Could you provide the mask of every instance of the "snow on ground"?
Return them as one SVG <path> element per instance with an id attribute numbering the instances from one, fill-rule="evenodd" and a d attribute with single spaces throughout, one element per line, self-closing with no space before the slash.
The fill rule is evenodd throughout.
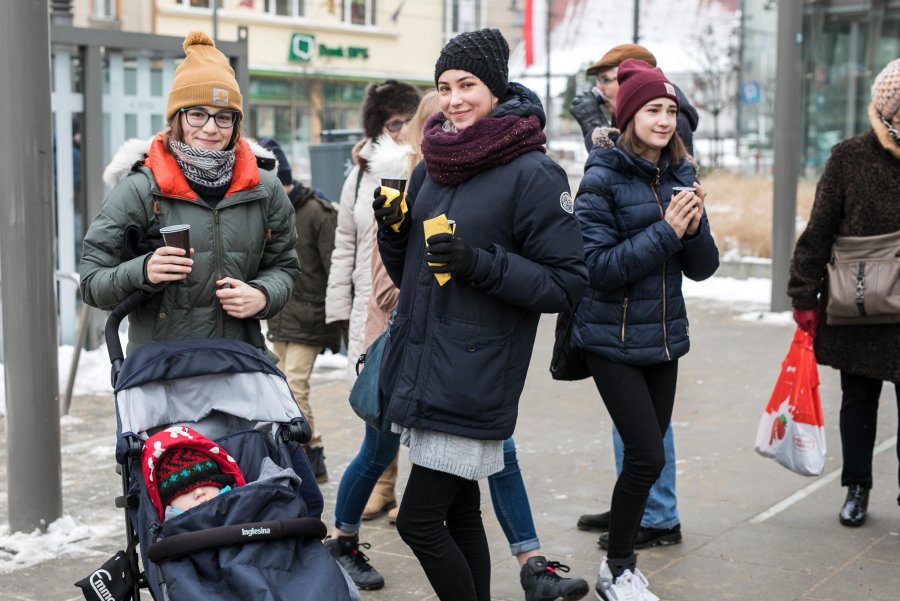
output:
<path id="1" fill-rule="evenodd" d="M 98 538 L 112 534 L 120 529 L 118 524 L 111 523 L 88 525 L 78 524 L 71 516 L 65 515 L 49 525 L 45 534 L 36 530 L 32 533 L 9 533 L 9 525 L 0 525 L 0 574 L 27 567 L 52 559 L 72 555 L 82 557 L 102 554 L 90 548 L 87 543 Z"/>

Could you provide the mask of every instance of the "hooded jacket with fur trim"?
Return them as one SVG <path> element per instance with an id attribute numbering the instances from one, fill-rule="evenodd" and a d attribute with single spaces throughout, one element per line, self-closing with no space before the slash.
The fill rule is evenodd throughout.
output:
<path id="1" fill-rule="evenodd" d="M 868 111 L 871 130 L 843 141 L 834 146 L 816 190 L 815 199 L 807 227 L 798 239 L 791 264 L 788 292 L 795 309 L 816 309 L 819 316 L 814 345 L 817 362 L 856 375 L 900 383 L 900 324 L 845 326 L 830 326 L 825 323 L 825 308 L 828 294 L 825 270 L 836 235 L 867 236 L 884 234 L 900 230 L 900 143 L 894 140 L 870 102 Z"/>
<path id="2" fill-rule="evenodd" d="M 711 277 L 719 265 L 718 251 L 713 240 L 705 211 L 698 231 L 692 236 L 678 237 L 663 215 L 671 200 L 673 186 L 691 186 L 696 177 L 691 159 L 676 165 L 668 164 L 665 152 L 657 165 L 614 146 L 614 137 L 619 131 L 599 127 L 594 133 L 595 146 L 586 162 L 586 172 L 575 202 L 575 214 L 581 224 L 590 284 L 577 310 L 572 336 L 576 346 L 611 361 L 632 365 L 650 365 L 674 360 L 688 352 L 690 344 L 687 314 L 681 287 L 683 274 L 695 281 Z"/>
<path id="3" fill-rule="evenodd" d="M 103 175 L 107 184 L 115 184 L 105 198 L 99 215 L 94 219 L 85 238 L 80 268 L 82 297 L 87 304 L 109 311 L 138 289 L 155 294 L 129 316 L 129 351 L 139 345 L 158 340 L 221 337 L 252 341 L 260 320 L 277 313 L 288 300 L 299 271 L 294 246 L 297 238 L 293 209 L 275 173 L 258 169 L 256 153 L 271 160 L 272 154 L 257 145 L 255 151 L 246 140 L 237 145 L 233 178 L 228 192 L 214 207 L 192 191 L 174 159 L 163 147 L 163 133 L 148 141 L 126 141 Z M 183 285 L 151 284 L 145 279 L 144 266 L 149 254 L 130 255 L 125 231 L 147 232 L 154 226 L 190 224 L 190 245 L 195 249 L 193 268 Z M 228 275 L 264 291 L 269 303 L 255 319 L 235 319 L 226 313 L 215 295 L 215 281 Z"/>

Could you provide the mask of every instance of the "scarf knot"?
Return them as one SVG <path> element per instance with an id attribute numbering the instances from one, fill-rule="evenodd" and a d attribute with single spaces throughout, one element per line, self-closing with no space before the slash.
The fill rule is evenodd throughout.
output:
<path id="1" fill-rule="evenodd" d="M 232 179 L 235 162 L 235 150 L 206 150 L 193 147 L 183 142 L 172 139 L 169 144 L 178 165 L 188 182 L 207 190 L 227 189 Z"/>
<path id="2" fill-rule="evenodd" d="M 534 115 L 527 116 L 507 115 L 500 117 L 488 117 L 478 121 L 460 132 L 451 126 L 442 113 L 438 113 L 427 120 L 422 145 L 422 150 L 428 175 L 442 185 L 458 185 L 467 181 L 482 171 L 510 162 L 518 156 L 534 150 L 545 152 L 546 137 L 540 126 L 539 118 Z"/>

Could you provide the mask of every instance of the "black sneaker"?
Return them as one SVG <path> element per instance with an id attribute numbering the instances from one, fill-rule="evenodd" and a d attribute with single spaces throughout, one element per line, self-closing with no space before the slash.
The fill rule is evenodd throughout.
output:
<path id="1" fill-rule="evenodd" d="M 576 578 L 561 578 L 556 571 L 569 572 L 569 567 L 558 562 L 548 561 L 542 556 L 536 556 L 528 559 L 525 565 L 523 565 L 520 574 L 520 581 L 525 593 L 525 601 L 576 601 L 585 596 L 589 591 L 589 585 L 584 579 Z"/>
<path id="2" fill-rule="evenodd" d="M 359 543 L 357 535 L 349 537 L 328 538 L 324 542 L 325 547 L 347 573 L 360 590 L 377 590 L 384 587 L 384 578 L 376 569 L 369 564 L 369 558 L 361 551 L 360 547 L 367 549 L 371 546 L 367 543 Z"/>
<path id="3" fill-rule="evenodd" d="M 679 523 L 671 528 L 665 529 L 661 529 L 645 527 L 640 527 L 635 538 L 634 549 L 642 549 L 657 546 L 667 546 L 682 543 L 682 537 Z M 599 537 L 598 544 L 602 549 L 608 549 L 609 537 L 608 533 L 604 533 Z"/>
<path id="4" fill-rule="evenodd" d="M 310 447 L 306 445 L 303 445 L 303 449 L 307 457 L 318 484 L 322 484 L 328 481 L 328 475 L 324 460 L 325 459 L 323 447 Z"/>
<path id="5" fill-rule="evenodd" d="M 608 511 L 600 514 L 584 514 L 578 519 L 577 526 L 578 529 L 584 531 L 589 531 L 604 532 L 608 531 L 610 522 L 610 514 Z"/>

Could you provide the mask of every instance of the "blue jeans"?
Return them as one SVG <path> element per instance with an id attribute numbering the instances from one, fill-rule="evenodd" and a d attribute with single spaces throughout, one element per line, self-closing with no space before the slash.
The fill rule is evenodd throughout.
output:
<path id="1" fill-rule="evenodd" d="M 365 437 L 358 453 L 342 476 L 337 495 L 334 514 L 335 528 L 350 533 L 358 533 L 360 526 L 362 513 L 378 479 L 396 456 L 399 450 L 400 436 L 389 432 L 379 432 L 366 423 L 365 428 Z"/>
<path id="2" fill-rule="evenodd" d="M 494 512 L 509 543 L 512 556 L 520 553 L 540 549 L 540 543 L 536 534 L 530 506 L 516 455 L 516 446 L 512 437 L 504 441 L 504 470 L 489 477 L 488 481 Z"/>
<path id="3" fill-rule="evenodd" d="M 658 480 L 651 488 L 640 525 L 645 528 L 668 529 L 680 524 L 675 487 L 676 474 L 674 441 L 672 428 L 670 423 L 663 439 L 665 454 L 665 465 Z M 622 469 L 624 449 L 622 440 L 617 429 L 613 425 L 613 436 L 615 460 L 617 473 L 621 473 Z"/>
<path id="4" fill-rule="evenodd" d="M 334 512 L 335 528 L 353 534 L 359 531 L 362 511 L 378 479 L 397 454 L 399 447 L 399 436 L 388 432 L 382 433 L 366 425 L 363 443 L 356 457 L 351 461 L 340 482 Z M 529 502 L 517 460 L 515 441 L 511 437 L 504 442 L 504 469 L 488 479 L 494 511 L 509 543 L 512 555 L 539 549 L 540 543 L 536 533 Z"/>

